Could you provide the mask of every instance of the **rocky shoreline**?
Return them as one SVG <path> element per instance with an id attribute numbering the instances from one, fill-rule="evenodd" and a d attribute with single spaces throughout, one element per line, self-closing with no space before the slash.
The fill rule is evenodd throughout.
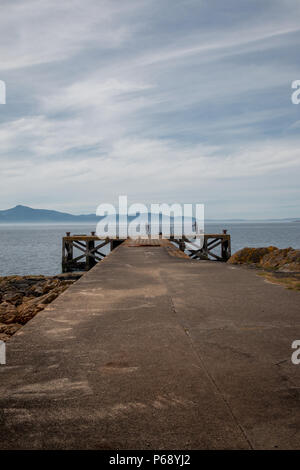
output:
<path id="1" fill-rule="evenodd" d="M 297 250 L 290 247 L 285 249 L 280 249 L 273 246 L 268 247 L 252 248 L 245 247 L 232 255 L 228 262 L 232 264 L 245 264 L 252 265 L 266 269 L 283 272 L 300 272 L 300 250 Z"/>
<path id="2" fill-rule="evenodd" d="M 264 276 L 268 282 L 279 284 L 289 289 L 300 291 L 300 250 L 297 250 L 290 247 L 285 249 L 279 249 L 273 246 L 268 247 L 254 248 L 244 248 L 234 253 L 228 261 L 229 264 L 245 265 L 260 270 L 259 275 Z"/>
<path id="3" fill-rule="evenodd" d="M 10 276 L 0 277 L 0 340 L 4 341 L 8 341 L 12 335 L 55 299 L 80 277 L 82 273 L 65 273 L 67 274 L 54 276 Z"/>

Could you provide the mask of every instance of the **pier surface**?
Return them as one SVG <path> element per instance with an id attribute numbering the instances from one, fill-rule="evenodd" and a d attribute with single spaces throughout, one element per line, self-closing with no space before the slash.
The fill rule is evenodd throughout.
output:
<path id="1" fill-rule="evenodd" d="M 7 365 L 0 368 L 0 449 L 249 449 L 300 448 L 300 367 L 291 363 L 291 343 L 300 337 L 300 293 L 267 283 L 252 270 L 210 261 L 194 261 L 180 257 L 166 246 L 134 246 L 127 243 L 118 247 L 18 332 L 7 345 Z"/>

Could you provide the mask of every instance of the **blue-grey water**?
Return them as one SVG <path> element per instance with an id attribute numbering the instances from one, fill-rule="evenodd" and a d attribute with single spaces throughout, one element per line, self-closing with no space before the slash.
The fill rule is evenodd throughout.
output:
<path id="1" fill-rule="evenodd" d="M 54 275 L 61 272 L 61 252 L 62 238 L 67 230 L 74 234 L 88 234 L 95 229 L 95 225 L 75 225 L 67 224 L 65 225 L 0 225 L 0 275 L 20 275 L 33 274 Z M 300 223 L 262 223 L 222 223 L 206 223 L 205 228 L 205 233 L 221 233 L 222 229 L 227 229 L 231 235 L 232 243 L 232 253 L 246 246 L 255 247 L 272 245 L 282 248 L 291 246 L 300 250 Z"/>

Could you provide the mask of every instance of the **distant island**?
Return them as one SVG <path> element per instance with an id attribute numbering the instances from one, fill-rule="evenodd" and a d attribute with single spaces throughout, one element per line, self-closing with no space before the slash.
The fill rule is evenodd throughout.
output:
<path id="1" fill-rule="evenodd" d="M 80 215 L 74 215 L 67 213 L 52 210 L 38 209 L 34 209 L 30 207 L 22 205 L 18 205 L 8 210 L 0 210 L 0 223 L 63 223 L 67 222 L 80 223 L 94 223 L 102 219 L 98 217 L 94 214 Z"/>
<path id="2" fill-rule="evenodd" d="M 94 214 L 88 214 L 74 215 L 67 213 L 53 210 L 37 209 L 22 205 L 18 205 L 14 207 L 6 210 L 0 210 L 0 224 L 15 223 L 78 223 L 82 224 L 87 223 L 96 223 L 103 218 Z M 264 220 L 230 219 L 206 219 L 207 223 L 230 222 L 234 223 L 241 222 L 264 222 Z M 300 222 L 300 218 L 286 218 L 284 219 L 265 219 L 266 222 Z M 129 216 L 129 219 L 134 219 L 134 216 Z"/>

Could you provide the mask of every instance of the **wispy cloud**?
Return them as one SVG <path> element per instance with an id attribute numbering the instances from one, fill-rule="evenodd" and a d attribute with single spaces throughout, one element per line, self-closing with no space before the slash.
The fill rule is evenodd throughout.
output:
<path id="1" fill-rule="evenodd" d="M 294 183 L 300 175 L 300 168 L 298 127 L 300 107 L 290 104 L 290 83 L 299 77 L 296 59 L 300 40 L 298 21 L 300 6 L 297 0 L 255 0 L 243 4 L 238 0 L 229 0 L 224 10 L 222 0 L 172 0 L 88 1 L 28 0 L 14 3 L 4 0 L 0 22 L 1 79 L 7 82 L 7 105 L 0 108 L 0 142 L 1 204 L 3 208 L 19 203 L 66 209 L 76 212 L 93 210 L 104 199 L 110 202 L 121 192 L 141 202 L 153 200 L 206 202 L 209 216 L 221 216 L 224 210 L 223 197 L 229 202 L 226 210 L 238 215 L 243 200 L 243 213 L 259 202 L 260 216 L 271 214 L 272 203 L 283 215 L 298 216 L 294 201 L 299 200 L 300 192 Z M 281 191 L 274 195 L 276 184 Z M 214 202 L 219 193 L 219 203 Z"/>

